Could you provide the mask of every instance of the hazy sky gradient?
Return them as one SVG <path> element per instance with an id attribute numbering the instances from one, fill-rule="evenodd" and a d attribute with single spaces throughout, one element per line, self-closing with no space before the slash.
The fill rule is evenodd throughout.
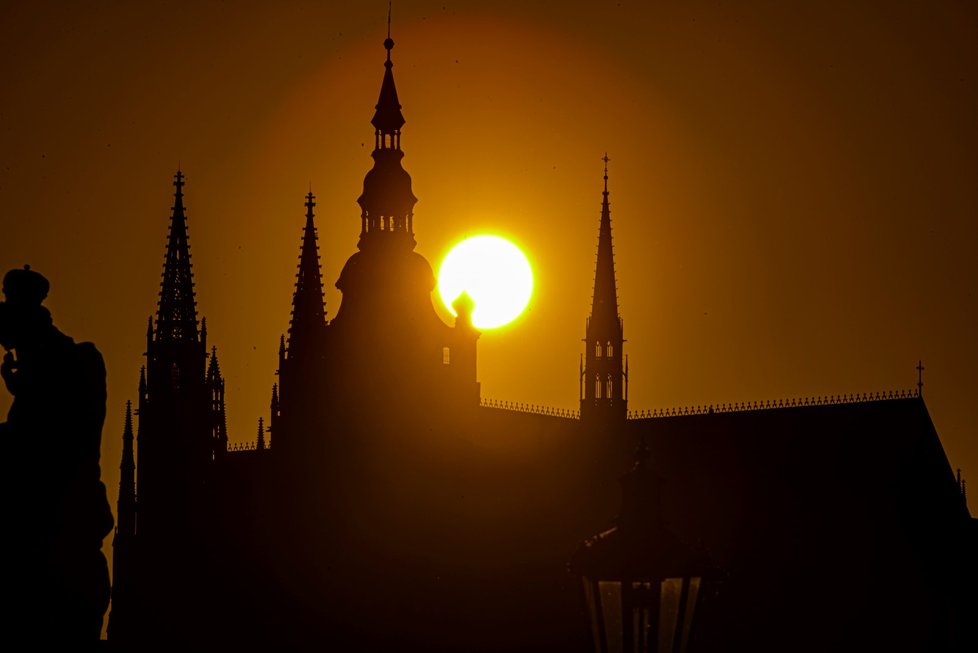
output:
<path id="1" fill-rule="evenodd" d="M 524 248 L 536 270 L 536 293 L 525 316 L 506 329 L 484 333 L 478 346 L 483 397 L 569 408 L 577 407 L 579 354 L 590 301 L 601 194 L 602 154 L 608 152 L 620 304 L 630 365 L 630 408 L 639 409 L 913 388 L 918 358 L 925 362 L 925 399 L 953 466 L 978 479 L 978 311 L 974 289 L 978 268 L 978 11 L 970 2 L 667 3 L 586 1 L 545 3 L 440 0 L 394 3 L 394 72 L 405 117 L 403 165 L 414 179 L 418 249 L 435 267 L 454 242 L 482 231 L 505 235 Z M 115 505 L 124 403 L 135 397 L 147 318 L 155 310 L 176 166 L 183 167 L 198 303 L 225 373 L 231 440 L 253 440 L 258 416 L 267 416 L 279 335 L 286 330 L 304 214 L 303 196 L 313 187 L 330 318 L 341 300 L 333 284 L 357 242 L 362 178 L 371 165 L 372 115 L 383 72 L 387 2 L 275 2 L 5 3 L 0 9 L 0 268 L 30 264 L 53 282 L 48 304 L 64 332 L 99 345 L 109 369 L 109 416 L 103 438 L 103 469 Z"/>

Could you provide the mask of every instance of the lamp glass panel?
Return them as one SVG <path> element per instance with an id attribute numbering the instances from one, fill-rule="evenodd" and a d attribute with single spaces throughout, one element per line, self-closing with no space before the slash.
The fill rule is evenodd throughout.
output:
<path id="1" fill-rule="evenodd" d="M 670 578 L 662 581 L 661 586 L 659 618 L 658 629 L 659 651 L 673 652 L 674 641 L 679 612 L 682 584 L 682 578 Z"/>
<path id="2" fill-rule="evenodd" d="M 591 626 L 591 630 L 594 642 L 594 649 L 596 653 L 601 653 L 602 649 L 601 645 L 600 620 L 599 607 L 596 600 L 594 583 L 589 577 L 582 577 L 586 602 Z"/>
<path id="3" fill-rule="evenodd" d="M 632 582 L 632 593 L 634 604 L 632 608 L 632 615 L 633 633 L 632 640 L 635 653 L 645 653 L 650 651 L 650 638 L 653 630 L 652 615 L 648 598 L 652 590 L 652 582 Z"/>
<path id="4" fill-rule="evenodd" d="M 598 588 L 604 623 L 606 646 L 606 653 L 623 653 L 622 608 L 621 583 L 616 581 L 598 581 Z"/>
<path id="5" fill-rule="evenodd" d="M 681 645 L 680 653 L 686 653 L 688 642 L 694 616 L 694 612 L 697 604 L 697 598 L 701 583 L 701 577 L 693 577 L 689 579 L 689 587 L 682 628 Z"/>

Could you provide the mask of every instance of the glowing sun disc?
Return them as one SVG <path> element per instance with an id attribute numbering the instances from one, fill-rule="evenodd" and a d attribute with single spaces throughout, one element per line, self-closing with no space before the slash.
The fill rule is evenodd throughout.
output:
<path id="1" fill-rule="evenodd" d="M 472 298 L 474 305 L 472 321 L 476 328 L 489 329 L 505 325 L 520 315 L 529 302 L 533 287 L 533 274 L 527 258 L 514 244 L 498 236 L 482 235 L 469 238 L 455 245 L 442 262 L 438 275 L 438 289 L 444 305 L 455 315 L 452 304 L 464 291 Z"/>

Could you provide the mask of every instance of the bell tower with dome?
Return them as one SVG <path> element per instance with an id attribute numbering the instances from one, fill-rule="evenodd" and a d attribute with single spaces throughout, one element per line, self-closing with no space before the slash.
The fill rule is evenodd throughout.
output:
<path id="1" fill-rule="evenodd" d="M 479 401 L 479 388 L 476 378 L 476 344 L 479 334 L 471 324 L 471 301 L 456 301 L 458 316 L 453 327 L 444 323 L 434 310 L 431 297 L 437 283 L 430 263 L 415 250 L 414 209 L 417 200 L 412 191 L 412 178 L 402 166 L 401 132 L 405 122 L 394 79 L 391 52 L 395 43 L 388 34 L 384 76 L 372 121 L 375 137 L 372 168 L 365 175 L 362 192 L 357 201 L 361 209 L 360 232 L 357 250 L 347 260 L 336 283 L 343 297 L 335 316 L 321 326 L 323 312 L 304 310 L 294 304 L 291 331 L 304 328 L 296 323 L 302 315 L 315 313 L 317 323 L 310 333 L 321 333 L 319 344 L 296 348 L 290 335 L 288 347 L 280 357 L 279 386 L 281 442 L 302 436 L 290 432 L 289 424 L 312 423 L 326 424 L 339 418 L 349 421 L 378 419 L 377 402 L 403 413 L 422 414 L 444 409 L 475 407 Z M 300 264 L 300 269 L 319 269 L 310 250 L 303 255 L 311 260 Z M 321 305 L 322 295 L 315 292 L 314 303 Z M 297 287 L 294 303 L 301 295 Z"/>

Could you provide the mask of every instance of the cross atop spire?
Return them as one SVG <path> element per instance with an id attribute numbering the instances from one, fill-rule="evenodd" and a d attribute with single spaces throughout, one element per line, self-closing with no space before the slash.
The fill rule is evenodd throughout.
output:
<path id="1" fill-rule="evenodd" d="M 922 372 L 926 369 L 922 364 L 922 360 L 919 360 L 916 368 L 918 372 L 917 393 L 918 397 L 922 397 L 922 389 L 923 385 L 922 376 Z"/>
<path id="2" fill-rule="evenodd" d="M 196 342 L 198 338 L 196 305 L 187 224 L 183 202 L 184 174 L 178 169 L 173 182 L 175 191 L 160 294 L 155 333 L 157 341 L 180 342 Z"/>

